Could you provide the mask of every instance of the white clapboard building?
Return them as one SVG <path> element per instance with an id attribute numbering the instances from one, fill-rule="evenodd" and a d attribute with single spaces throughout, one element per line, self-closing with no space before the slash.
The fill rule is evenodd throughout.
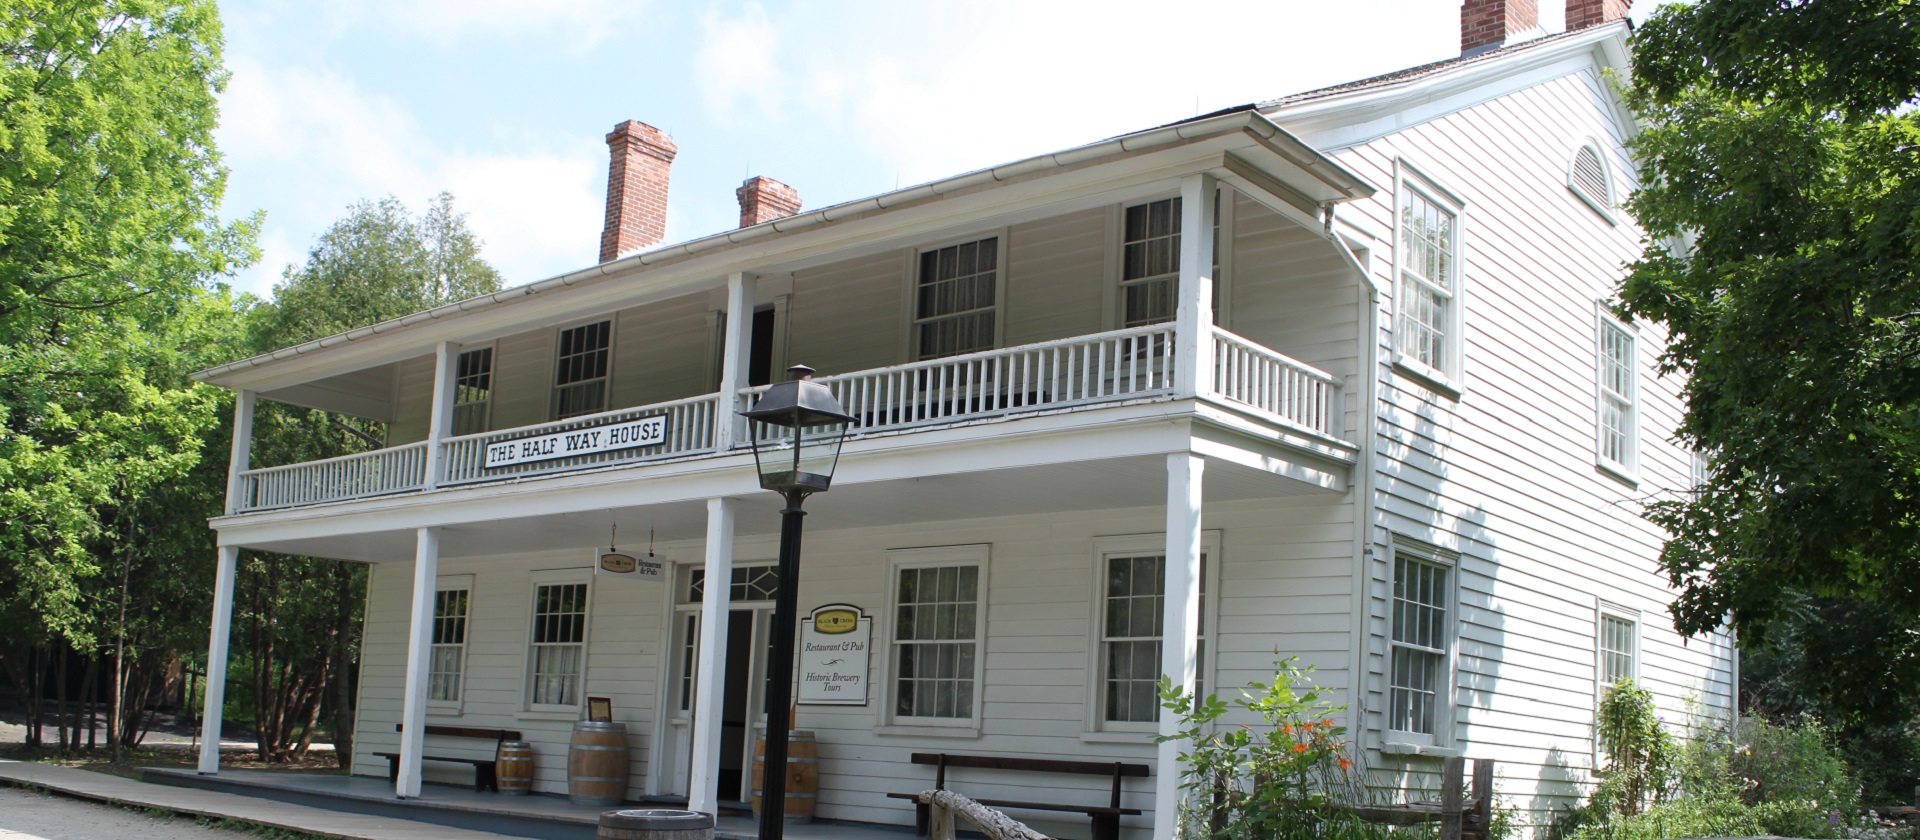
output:
<path id="1" fill-rule="evenodd" d="M 615 128 L 602 261 L 581 270 L 217 367 L 196 377 L 239 393 L 228 513 L 213 520 L 221 548 L 210 679 L 217 699 L 237 552 L 252 548 L 370 564 L 353 773 L 384 777 L 396 751 L 402 797 L 435 780 L 471 782 L 472 768 L 419 761 L 420 754 L 492 756 L 491 742 L 396 734 L 399 723 L 518 730 L 534 746 L 536 791 L 565 791 L 570 732 L 595 697 L 629 730 L 631 797 L 686 795 L 697 810 L 742 797 L 754 738 L 767 663 L 780 497 L 759 489 L 739 412 L 790 364 L 811 365 L 856 419 L 831 490 L 809 501 L 799 609 L 847 608 L 866 665 L 806 663 L 796 725 L 817 735 L 819 818 L 909 824 L 912 804 L 886 795 L 932 787 L 933 768 L 910 762 L 915 752 L 1144 763 L 1152 774 L 1124 780 L 1128 837 L 1169 836 L 1179 768 L 1152 690 L 1159 675 L 1191 673 L 1209 690 L 1271 677 L 1278 657 L 1298 656 L 1335 695 L 1367 766 L 1387 779 L 1424 780 L 1449 755 L 1496 759 L 1504 801 L 1537 813 L 1571 804 L 1589 781 L 1599 686 L 1625 674 L 1653 689 L 1669 716 L 1730 708 L 1734 654 L 1724 637 L 1680 638 L 1665 618 L 1673 593 L 1654 564 L 1663 534 L 1636 515 L 1643 501 L 1686 492 L 1696 462 L 1670 438 L 1681 413 L 1676 381 L 1655 375 L 1661 329 L 1614 319 L 1606 305 L 1642 235 L 1620 204 L 1637 179 L 1625 146 L 1635 127 L 1607 80 L 1627 67 L 1625 0 L 1569 0 L 1567 32 L 1542 34 L 1529 0 L 1467 0 L 1460 58 L 1125 135 L 824 209 L 804 211 L 791 188 L 759 177 L 741 187 L 742 227 L 678 244 L 659 245 L 673 143 L 638 121 Z M 308 464 L 249 463 L 251 409 L 259 398 L 386 422 L 390 439 L 378 451 Z M 975 798 L 1104 802 L 1106 778 L 1028 773 L 954 777 Z M 659 560 L 659 579 L 595 576 L 596 554 L 609 547 Z M 1013 816 L 1072 837 L 1086 833 L 1084 817 L 1014 809 Z"/>

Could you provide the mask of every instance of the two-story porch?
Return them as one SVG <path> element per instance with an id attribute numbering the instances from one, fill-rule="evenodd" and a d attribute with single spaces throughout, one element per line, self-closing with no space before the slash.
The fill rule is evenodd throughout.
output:
<path id="1" fill-rule="evenodd" d="M 542 789 L 564 787 L 563 743 L 585 695 L 609 696 L 636 736 L 632 792 L 686 793 L 697 810 L 741 793 L 764 659 L 764 570 L 779 499 L 757 490 L 739 411 L 788 363 L 809 363 L 856 419 L 833 491 L 814 505 L 800 606 L 850 602 L 873 617 L 874 661 L 861 706 L 801 706 L 799 725 L 822 732 L 822 813 L 840 818 L 898 822 L 903 812 L 883 796 L 911 749 L 965 737 L 973 749 L 1159 759 L 1159 773 L 1138 795 L 1171 798 L 1178 780 L 1170 746 L 1152 746 L 1154 676 L 1236 685 L 1270 665 L 1275 647 L 1323 653 L 1329 672 L 1345 669 L 1358 525 L 1350 500 L 1375 308 L 1353 249 L 1326 229 L 1330 207 L 1371 189 L 1257 115 L 1246 111 L 1168 127 L 659 250 L 204 372 L 200 378 L 240 392 L 228 515 L 215 520 L 222 546 L 211 672 L 221 669 L 233 568 L 240 547 L 375 563 L 363 665 L 360 744 L 398 746 L 400 796 L 420 795 L 422 742 L 420 722 L 445 719 L 539 731 Z M 383 422 L 387 445 L 370 452 L 303 464 L 250 464 L 248 430 L 257 397 Z M 594 547 L 647 545 L 670 565 L 664 586 L 591 578 Z M 925 569 L 951 615 L 932 639 L 904 629 L 920 603 L 906 588 Z M 530 630 L 566 586 L 591 599 L 562 643 Z M 459 642 L 448 641 L 449 592 L 460 592 Z M 913 671 L 932 644 L 960 652 Z M 536 647 L 578 645 L 564 667 Z M 1142 611 L 1138 627 L 1113 617 L 1120 606 Z M 203 757 L 202 772 L 217 771 L 217 743 Z"/>

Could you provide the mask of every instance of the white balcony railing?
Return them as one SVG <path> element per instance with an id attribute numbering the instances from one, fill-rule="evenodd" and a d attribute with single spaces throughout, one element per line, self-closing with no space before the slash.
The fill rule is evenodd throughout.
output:
<path id="1" fill-rule="evenodd" d="M 1021 412 L 1063 408 L 1082 404 L 1153 397 L 1173 393 L 1173 324 L 1162 324 L 998 350 L 984 351 L 872 370 L 817 378 L 854 418 L 853 431 L 870 432 L 956 422 Z M 768 385 L 740 391 L 736 405 L 744 410 Z M 749 445 L 744 435 L 738 435 L 739 446 Z"/>
<path id="2" fill-rule="evenodd" d="M 258 510 L 320 503 L 417 490 L 424 486 L 427 443 L 419 442 L 375 451 L 283 466 L 249 470 L 240 474 L 241 498 L 235 500 L 236 510 Z"/>
<path id="3" fill-rule="evenodd" d="M 1244 406 L 1307 430 L 1331 437 L 1339 437 L 1335 425 L 1340 381 L 1331 375 L 1221 329 L 1214 328 L 1212 393 L 1219 399 Z"/>
<path id="4" fill-rule="evenodd" d="M 594 414 L 543 424 L 446 439 L 446 475 L 440 482 L 442 486 L 567 471 L 616 463 L 638 462 L 709 452 L 714 449 L 715 411 L 719 395 L 703 396 Z M 664 436 L 658 444 L 487 467 L 487 454 L 490 446 L 584 429 L 613 426 L 619 423 L 657 416 L 665 417 Z"/>

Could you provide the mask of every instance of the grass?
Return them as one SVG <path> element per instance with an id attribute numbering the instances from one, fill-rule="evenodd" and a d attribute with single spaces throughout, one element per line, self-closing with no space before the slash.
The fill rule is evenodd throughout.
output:
<path id="1" fill-rule="evenodd" d="M 152 767 L 191 768 L 197 766 L 197 752 L 185 745 L 123 749 L 120 761 L 114 761 L 108 749 L 65 751 L 46 747 L 31 749 L 20 744 L 0 746 L 0 758 L 52 764 L 137 779 L 143 769 Z M 315 752 L 296 762 L 268 764 L 260 761 L 256 750 L 224 749 L 221 755 L 222 768 L 308 773 L 340 772 L 333 752 Z"/>

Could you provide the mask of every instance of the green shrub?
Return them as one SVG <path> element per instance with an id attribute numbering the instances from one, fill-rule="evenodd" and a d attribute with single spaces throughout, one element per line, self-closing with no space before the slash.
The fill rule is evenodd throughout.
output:
<path id="1" fill-rule="evenodd" d="M 1818 808 L 1850 814 L 1858 808 L 1858 786 L 1845 764 L 1834 751 L 1828 731 L 1815 720 L 1805 719 L 1789 725 L 1774 725 L 1755 718 L 1744 723 L 1728 760 L 1728 770 L 1745 783 L 1741 798 L 1749 804 L 1780 802 L 1813 802 Z"/>
<path id="2" fill-rule="evenodd" d="M 1607 760 L 1601 783 L 1593 797 L 1594 802 L 1603 812 L 1630 815 L 1639 813 L 1650 804 L 1656 804 L 1666 798 L 1674 782 L 1678 747 L 1660 720 L 1652 695 L 1629 679 L 1623 679 L 1606 689 L 1598 714 L 1598 738 Z"/>

